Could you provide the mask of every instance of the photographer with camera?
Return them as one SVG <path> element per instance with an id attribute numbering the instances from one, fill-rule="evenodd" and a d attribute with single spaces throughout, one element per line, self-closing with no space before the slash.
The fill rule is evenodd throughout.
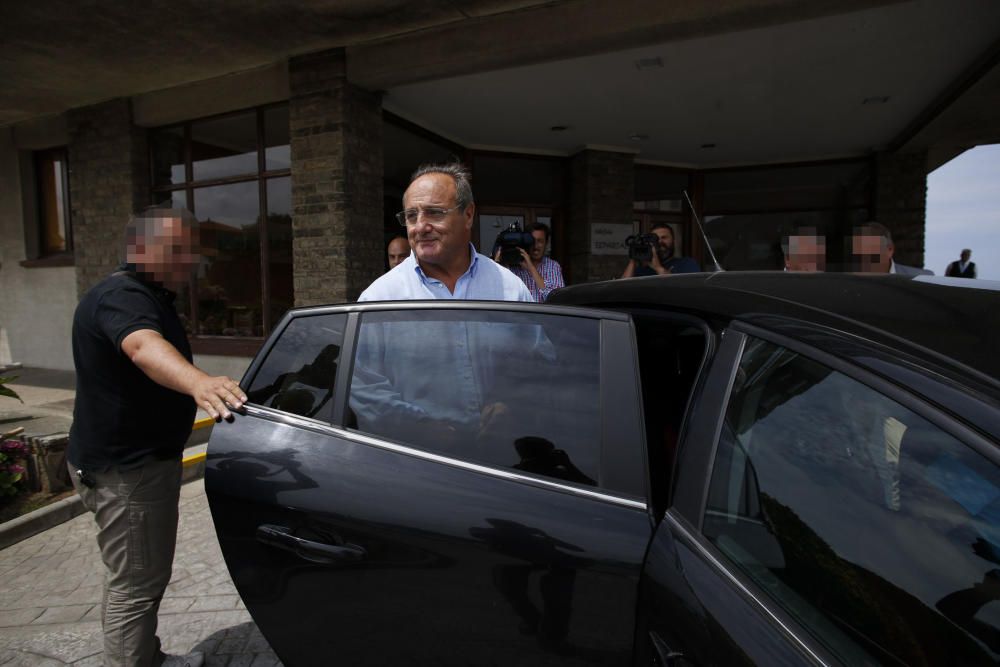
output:
<path id="1" fill-rule="evenodd" d="M 553 290 L 565 286 L 560 264 L 544 254 L 551 234 L 549 226 L 543 223 L 537 223 L 532 226 L 530 235 L 521 232 L 515 223 L 498 237 L 493 260 L 506 266 L 523 281 L 536 302 L 543 302 Z M 525 248 L 529 235 L 531 239 L 530 249 Z"/>
<path id="2" fill-rule="evenodd" d="M 629 261 L 621 277 L 624 278 L 685 273 L 695 273 L 700 271 L 698 264 L 691 258 L 674 255 L 674 236 L 672 227 L 666 222 L 656 222 L 652 227 L 651 233 L 631 236 L 626 239 L 629 255 Z"/>

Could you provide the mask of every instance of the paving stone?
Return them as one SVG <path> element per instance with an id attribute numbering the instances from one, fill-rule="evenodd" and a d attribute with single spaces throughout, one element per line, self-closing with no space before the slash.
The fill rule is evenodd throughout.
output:
<path id="1" fill-rule="evenodd" d="M 62 667 L 65 663 L 48 657 L 29 652 L 22 652 L 18 651 L 0 656 L 0 664 L 4 667 Z"/>
<path id="2" fill-rule="evenodd" d="M 165 597 L 161 602 L 159 614 L 176 614 L 186 612 L 191 606 L 195 599 L 194 597 Z"/>
<path id="3" fill-rule="evenodd" d="M 248 641 L 246 648 L 249 651 L 256 653 L 270 652 L 270 647 L 267 641 L 254 625 L 253 631 L 254 630 Z"/>
<path id="4" fill-rule="evenodd" d="M 219 643 L 216 652 L 220 654 L 242 654 L 248 642 L 243 638 L 235 637 L 227 637 Z"/>
<path id="5" fill-rule="evenodd" d="M 0 551 L 0 573 L 5 583 L 0 622 L 0 667 L 40 666 L 71 664 L 86 667 L 101 665 L 100 604 L 104 573 L 95 537 L 96 529 L 91 515 L 85 514 Z M 160 611 L 159 633 L 166 651 L 180 655 L 195 650 L 206 653 L 206 664 L 226 666 L 230 663 L 252 665 L 280 664 L 254 624 L 232 584 L 217 542 L 202 480 L 185 485 L 173 575 Z M 227 651 L 238 645 L 238 653 L 218 653 L 228 637 Z"/>
<path id="6" fill-rule="evenodd" d="M 224 584 L 217 584 L 211 585 L 205 590 L 205 594 L 214 596 L 216 595 L 221 596 L 238 595 L 235 586 L 230 583 L 226 583 Z"/>
<path id="7" fill-rule="evenodd" d="M 45 604 L 50 607 L 61 606 L 66 606 L 78 604 L 95 604 L 100 602 L 102 597 L 102 586 L 81 586 L 68 592 L 52 592 L 45 595 Z"/>
<path id="8" fill-rule="evenodd" d="M 6 611 L 0 610 L 0 627 L 13 627 L 27 625 L 43 614 L 45 610 L 45 608 L 29 608 Z"/>
<path id="9" fill-rule="evenodd" d="M 196 598 L 191 606 L 188 610 L 190 612 L 230 610 L 235 609 L 239 597 L 235 595 L 219 595 L 217 596 L 205 596 Z"/>
<path id="10" fill-rule="evenodd" d="M 69 606 L 59 606 L 49 607 L 43 614 L 33 621 L 34 625 L 64 623 L 73 623 L 82 620 L 86 614 L 92 610 L 95 605 L 73 605 Z"/>
<path id="11" fill-rule="evenodd" d="M 55 662 L 51 664 L 70 664 L 101 652 L 101 636 L 99 624 L 90 623 L 65 626 L 57 630 L 49 628 L 37 628 L 38 631 L 31 635 L 19 637 L 12 641 L 0 657 L 0 661 L 7 655 L 29 654 Z M 43 661 L 41 664 L 49 664 Z"/>

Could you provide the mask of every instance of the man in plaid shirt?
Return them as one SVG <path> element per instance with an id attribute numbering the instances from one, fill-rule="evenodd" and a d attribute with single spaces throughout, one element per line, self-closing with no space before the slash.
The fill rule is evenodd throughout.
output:
<path id="1" fill-rule="evenodd" d="M 518 266 L 511 267 L 510 270 L 524 282 L 535 301 L 543 302 L 553 290 L 565 286 L 560 264 L 544 254 L 550 237 L 550 227 L 543 223 L 535 223 L 530 230 L 535 241 L 530 254 L 524 250 L 519 248 L 522 258 L 522 263 Z"/>

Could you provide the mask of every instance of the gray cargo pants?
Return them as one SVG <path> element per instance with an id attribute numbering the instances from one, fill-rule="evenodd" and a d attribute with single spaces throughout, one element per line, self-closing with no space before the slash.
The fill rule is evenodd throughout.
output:
<path id="1" fill-rule="evenodd" d="M 98 542 L 106 572 L 101 618 L 104 638 L 104 659 L 106 667 L 158 667 L 164 658 L 156 632 L 159 605 L 170 578 L 176 540 L 179 494 L 182 464 L 180 458 L 168 461 L 149 460 L 137 469 L 89 474 L 95 483 L 92 489 L 81 483 L 70 464 L 71 478 L 86 508 L 94 514 L 98 529 Z"/>

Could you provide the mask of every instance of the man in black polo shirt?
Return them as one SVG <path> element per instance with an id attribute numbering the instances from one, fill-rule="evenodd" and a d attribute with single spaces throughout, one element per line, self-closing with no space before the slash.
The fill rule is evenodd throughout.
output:
<path id="1" fill-rule="evenodd" d="M 175 289 L 186 283 L 200 259 L 197 243 L 197 222 L 189 211 L 178 209 L 150 209 L 130 221 L 126 229 L 126 264 L 83 295 L 74 315 L 72 342 L 77 381 L 76 403 L 67 456 L 74 484 L 98 525 L 98 541 L 106 571 L 102 616 L 105 666 L 201 665 L 202 655 L 165 656 L 156 634 L 158 606 L 170 578 L 176 538 L 182 451 L 199 405 L 217 420 L 231 417 L 230 408 L 239 408 L 247 398 L 236 382 L 226 377 L 211 377 L 191 364 L 191 349 L 173 304 Z"/>

